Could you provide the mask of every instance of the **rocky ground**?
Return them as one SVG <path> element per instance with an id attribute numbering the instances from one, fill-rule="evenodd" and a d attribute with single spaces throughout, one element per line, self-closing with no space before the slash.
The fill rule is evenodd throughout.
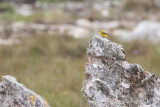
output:
<path id="1" fill-rule="evenodd" d="M 81 2 L 77 2 L 47 3 L 43 3 L 37 2 L 33 5 L 28 4 L 24 4 L 18 5 L 13 3 L 9 6 L 15 7 L 12 13 L 15 17 L 11 17 L 7 20 L 2 17 L 3 21 L 1 19 L 0 32 L 1 33 L 0 40 L 0 44 L 9 44 L 21 42 L 19 38 L 38 34 L 51 35 L 61 34 L 62 35 L 68 35 L 72 36 L 76 38 L 80 38 L 87 37 L 101 29 L 105 30 L 107 32 L 112 34 L 120 40 L 124 41 L 128 41 L 136 39 L 148 39 L 152 41 L 156 41 L 156 42 L 160 40 L 160 24 L 159 20 L 160 16 L 159 14 L 153 14 L 157 11 L 152 12 L 146 11 L 142 11 L 141 16 L 137 15 L 137 11 L 128 11 L 124 10 L 125 6 L 124 7 L 125 3 L 118 1 L 111 2 L 107 1 L 92 2 L 86 1 Z M 159 7 L 159 2 L 154 2 L 155 6 Z M 13 21 L 7 21 L 12 20 Z M 138 36 L 141 35 L 141 37 Z"/>

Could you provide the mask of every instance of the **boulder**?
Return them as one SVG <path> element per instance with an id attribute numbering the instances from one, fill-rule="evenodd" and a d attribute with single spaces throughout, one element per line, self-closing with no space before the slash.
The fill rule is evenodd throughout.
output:
<path id="1" fill-rule="evenodd" d="M 47 101 L 45 100 L 40 96 L 34 92 L 28 89 L 23 85 L 17 82 L 15 78 L 11 76 L 7 75 L 6 76 L 2 76 L 2 82 L 0 82 L 0 107 L 50 107 Z"/>
<path id="2" fill-rule="evenodd" d="M 90 107 L 159 107 L 160 105 L 160 79 L 154 74 L 149 73 L 151 72 L 145 71 L 144 71 L 140 65 L 136 64 L 131 64 L 127 62 L 125 57 L 125 53 L 121 45 L 118 44 L 108 40 L 109 39 L 98 36 L 93 36 L 89 42 L 87 47 L 88 61 L 85 66 L 85 73 L 86 79 L 84 82 L 83 86 L 82 91 Z"/>

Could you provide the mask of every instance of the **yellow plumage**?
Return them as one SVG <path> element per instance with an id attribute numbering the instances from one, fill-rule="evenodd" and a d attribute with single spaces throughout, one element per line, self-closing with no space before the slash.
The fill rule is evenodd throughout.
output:
<path id="1" fill-rule="evenodd" d="M 99 34 L 103 37 L 106 37 L 111 35 L 101 30 L 99 30 Z"/>

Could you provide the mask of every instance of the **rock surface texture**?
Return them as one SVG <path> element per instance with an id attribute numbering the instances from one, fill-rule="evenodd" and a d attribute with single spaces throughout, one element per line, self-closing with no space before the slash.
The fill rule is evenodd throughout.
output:
<path id="1" fill-rule="evenodd" d="M 50 107 L 47 102 L 48 101 L 45 101 L 42 97 L 38 95 L 34 92 L 28 89 L 23 85 L 17 82 L 15 78 L 11 76 L 7 76 L 9 75 L 5 76 L 2 76 L 2 82 L 0 82 L 0 107 Z"/>
<path id="2" fill-rule="evenodd" d="M 89 42 L 87 48 L 87 52 L 89 61 L 86 63 L 85 72 L 86 79 L 84 82 L 83 86 L 82 91 L 87 100 L 88 104 L 92 107 L 160 107 L 160 79 L 153 74 L 143 70 L 140 65 L 136 64 L 132 64 L 128 63 L 125 59 L 125 54 L 123 49 L 122 46 L 108 40 L 108 39 L 98 36 L 93 36 L 91 40 Z"/>

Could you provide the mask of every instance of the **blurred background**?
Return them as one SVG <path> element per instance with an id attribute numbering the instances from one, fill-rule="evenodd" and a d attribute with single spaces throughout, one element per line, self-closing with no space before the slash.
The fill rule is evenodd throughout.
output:
<path id="1" fill-rule="evenodd" d="M 86 49 L 87 43 L 93 35 L 98 34 L 98 30 L 101 29 L 113 35 L 107 38 L 122 45 L 123 45 L 126 53 L 127 61 L 140 64 L 144 70 L 154 73 L 160 77 L 160 11 L 160 0 L 0 0 L 0 76 L 5 75 L 11 75 L 16 77 L 18 81 L 25 85 L 28 88 L 39 94 L 47 100 L 52 107 L 88 107 L 85 99 L 82 93 L 81 94 L 82 83 L 85 78 L 83 74 L 85 69 L 84 68 L 85 62 L 87 62 L 87 58 Z"/>

